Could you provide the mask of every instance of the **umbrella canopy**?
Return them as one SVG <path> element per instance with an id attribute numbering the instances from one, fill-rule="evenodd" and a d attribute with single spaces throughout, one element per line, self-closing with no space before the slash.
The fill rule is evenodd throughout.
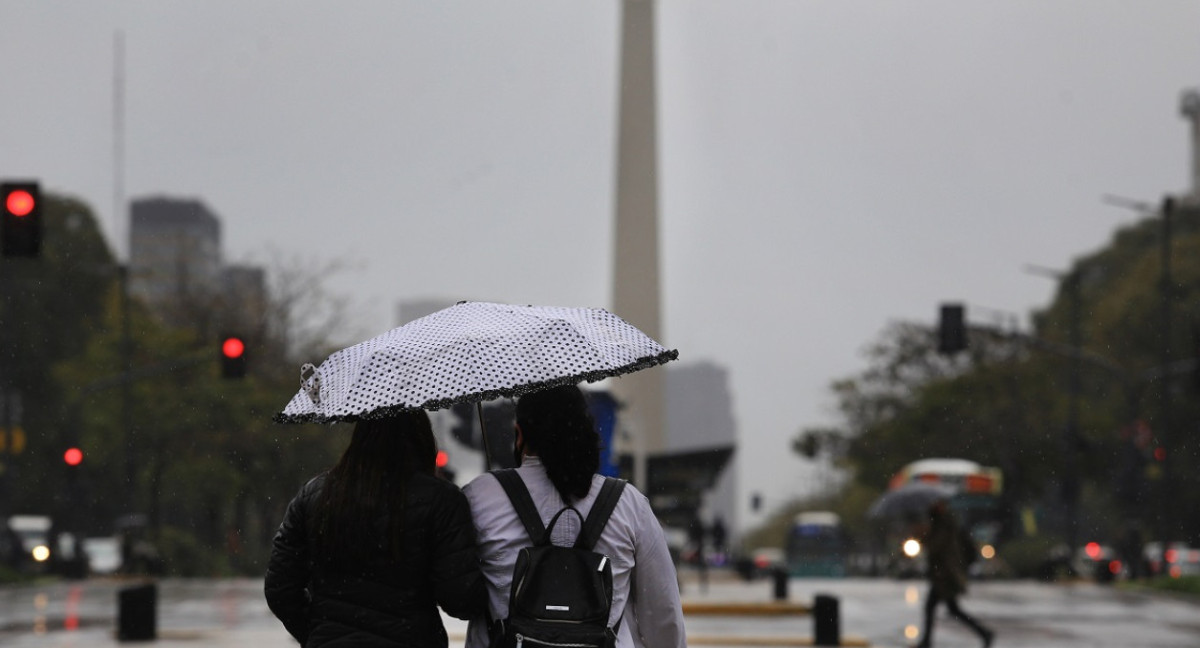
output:
<path id="1" fill-rule="evenodd" d="M 667 349 L 624 320 L 603 309 L 511 305 L 482 302 L 463 302 L 331 354 L 319 367 L 303 366 L 301 388 L 274 421 L 287 423 L 353 421 L 411 409 L 441 409 L 455 404 L 515 396 L 559 385 L 591 382 L 647 368 L 676 359 L 678 351 Z"/>
<path id="2" fill-rule="evenodd" d="M 953 487 L 941 483 L 915 482 L 906 484 L 884 493 L 867 509 L 867 517 L 875 518 L 897 517 L 926 514 L 931 506 L 938 501 L 949 499 L 956 492 Z"/>

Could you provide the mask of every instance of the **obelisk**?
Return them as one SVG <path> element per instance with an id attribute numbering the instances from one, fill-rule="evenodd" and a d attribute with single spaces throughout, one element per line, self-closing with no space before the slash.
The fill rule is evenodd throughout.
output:
<path id="1" fill-rule="evenodd" d="M 613 312 L 666 345 L 661 336 L 658 219 L 654 2 L 650 0 L 622 0 L 622 9 L 619 87 L 618 142 L 616 177 L 615 252 L 613 268 Z M 664 450 L 665 430 L 663 368 L 652 368 L 613 380 L 615 396 L 626 406 L 620 413 L 621 427 L 631 441 L 634 460 L 633 482 L 646 492 L 646 456 Z"/>

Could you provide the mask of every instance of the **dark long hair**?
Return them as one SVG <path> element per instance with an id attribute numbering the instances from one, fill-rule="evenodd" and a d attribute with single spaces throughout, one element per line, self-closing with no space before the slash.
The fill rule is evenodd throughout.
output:
<path id="1" fill-rule="evenodd" d="M 516 419 L 527 447 L 540 458 L 550 480 L 565 502 L 570 503 L 587 495 L 594 475 L 599 469 L 600 451 L 600 438 L 583 393 L 577 386 L 572 385 L 553 388 L 525 395 L 517 401 Z"/>
<path id="2" fill-rule="evenodd" d="M 327 474 L 317 502 L 314 528 L 317 559 L 343 566 L 363 566 L 384 557 L 397 561 L 403 553 L 402 543 L 406 484 L 416 473 L 435 474 L 436 447 L 428 415 L 421 409 L 385 418 L 359 421 L 355 426 L 350 443 L 339 461 Z"/>

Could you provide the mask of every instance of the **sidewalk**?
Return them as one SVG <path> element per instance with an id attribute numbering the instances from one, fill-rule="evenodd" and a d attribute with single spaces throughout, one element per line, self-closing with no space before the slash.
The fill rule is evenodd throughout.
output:
<path id="1" fill-rule="evenodd" d="M 78 585 L 61 584 L 42 592 L 33 587 L 0 602 L 10 608 L 27 607 L 21 614 L 16 608 L 0 614 L 0 643 L 13 648 L 60 648 L 153 646 L 157 648 L 243 647 L 266 648 L 295 648 L 296 644 L 268 611 L 261 595 L 261 581 L 248 580 L 213 582 L 164 581 L 159 584 L 158 639 L 152 642 L 118 642 L 115 637 L 116 592 L 130 584 L 119 582 L 87 582 L 83 595 Z M 706 589 L 694 575 L 686 572 L 680 576 L 690 646 L 811 646 L 813 623 L 807 612 L 813 597 L 793 586 L 789 602 L 775 602 L 770 580 L 747 583 L 726 572 L 710 572 Z M 452 648 L 463 645 L 467 623 L 459 619 L 444 617 Z M 842 621 L 843 639 L 854 633 Z M 860 638 L 843 645 L 869 645 Z M 18 620 L 33 617 L 33 625 Z"/>

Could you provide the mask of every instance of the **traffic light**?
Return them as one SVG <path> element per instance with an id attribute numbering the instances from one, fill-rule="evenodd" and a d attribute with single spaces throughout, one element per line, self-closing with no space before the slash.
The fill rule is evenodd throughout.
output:
<path id="1" fill-rule="evenodd" d="M 42 231 L 40 190 L 37 182 L 5 182 L 0 184 L 0 250 L 0 257 L 39 257 Z"/>
<path id="2" fill-rule="evenodd" d="M 64 463 L 72 467 L 79 466 L 83 460 L 83 452 L 77 447 L 72 447 L 65 451 L 63 457 Z"/>
<path id="3" fill-rule="evenodd" d="M 940 315 L 938 345 L 937 349 L 939 353 L 952 354 L 967 348 L 965 317 L 965 307 L 960 304 L 943 304 L 940 309 Z"/>
<path id="4" fill-rule="evenodd" d="M 246 346 L 242 337 L 234 335 L 228 335 L 221 338 L 220 354 L 222 377 L 228 379 L 239 379 L 244 377 L 246 372 Z"/>

